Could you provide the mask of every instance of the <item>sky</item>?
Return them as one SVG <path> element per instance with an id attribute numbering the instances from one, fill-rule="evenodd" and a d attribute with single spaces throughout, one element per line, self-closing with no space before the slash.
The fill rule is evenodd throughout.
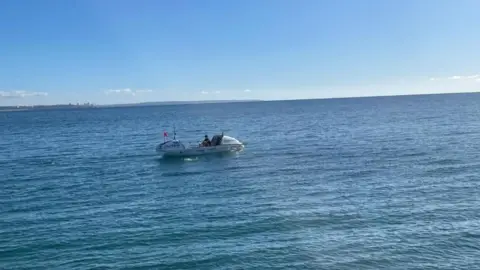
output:
<path id="1" fill-rule="evenodd" d="M 296 99 L 480 91 L 480 1 L 474 0 L 349 0 L 241 0 L 222 1 L 218 0 L 129 0 L 1 0 L 0 8 L 0 105 L 22 105 L 88 102 L 102 104 L 154 101 L 230 99 Z"/>

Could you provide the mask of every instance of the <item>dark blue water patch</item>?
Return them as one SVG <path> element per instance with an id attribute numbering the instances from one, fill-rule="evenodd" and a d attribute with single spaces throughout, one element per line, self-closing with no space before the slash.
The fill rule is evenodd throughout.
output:
<path id="1" fill-rule="evenodd" d="M 357 179 L 359 180 L 366 177 L 372 177 L 378 174 L 380 174 L 381 170 L 375 169 L 367 169 L 363 170 L 353 170 L 349 172 L 344 172 L 338 175 L 340 177 L 349 179 L 350 178 Z"/>
<path id="2" fill-rule="evenodd" d="M 7 160 L 3 161 L 4 164 L 11 166 L 52 166 L 54 167 L 59 165 L 55 163 L 60 163 L 58 158 L 50 157 L 30 157 L 28 158 L 14 158 Z"/>
<path id="3" fill-rule="evenodd" d="M 478 168 L 478 165 L 474 164 L 475 165 L 448 165 L 431 169 L 426 169 L 423 175 L 421 176 L 430 177 L 445 177 L 451 175 L 462 175 L 470 172 Z"/>
<path id="4" fill-rule="evenodd" d="M 446 166 L 450 165 L 463 164 L 464 162 L 465 161 L 455 159 L 447 158 L 441 158 L 443 159 L 432 160 L 428 162 L 421 162 L 418 164 L 423 165 L 421 164 L 430 165 L 435 165 Z"/>
<path id="5" fill-rule="evenodd" d="M 425 151 L 418 150 L 414 150 L 412 151 L 406 151 L 402 153 L 398 153 L 397 156 L 399 158 L 409 158 L 420 157 L 424 157 L 429 155 L 429 152 Z"/>
<path id="6" fill-rule="evenodd" d="M 178 172 L 162 173 L 162 176 L 166 177 L 170 177 L 187 176 L 192 176 L 206 174 L 204 173 L 209 173 L 209 171 L 197 171 L 193 172 Z"/>

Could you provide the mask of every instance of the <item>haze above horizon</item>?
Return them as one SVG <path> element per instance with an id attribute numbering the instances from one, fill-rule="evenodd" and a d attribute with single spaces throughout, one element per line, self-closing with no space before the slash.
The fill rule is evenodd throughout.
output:
<path id="1" fill-rule="evenodd" d="M 271 100 L 467 92 L 480 91 L 480 32 L 476 31 L 480 24 L 480 2 L 471 0 L 377 1 L 325 1 L 305 0 L 300 2 L 283 0 L 271 1 L 194 1 L 114 0 L 95 1 L 27 0 L 21 1 L 3 0 L 0 10 L 0 23 L 6 27 L 0 28 L 0 106 L 82 103 L 111 104 L 168 101 L 251 99 Z"/>

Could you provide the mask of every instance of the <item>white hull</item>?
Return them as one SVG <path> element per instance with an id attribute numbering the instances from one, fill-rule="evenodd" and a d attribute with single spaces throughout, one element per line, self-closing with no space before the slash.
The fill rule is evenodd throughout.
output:
<path id="1" fill-rule="evenodd" d="M 184 149 L 185 150 L 157 151 L 165 157 L 183 157 L 200 156 L 214 154 L 216 154 L 238 152 L 243 150 L 243 145 L 220 145 L 222 146 L 202 147 L 195 147 Z"/>

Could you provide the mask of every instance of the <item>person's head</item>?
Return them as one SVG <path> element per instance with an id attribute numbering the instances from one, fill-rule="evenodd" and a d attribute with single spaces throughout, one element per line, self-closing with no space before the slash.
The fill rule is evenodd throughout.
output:
<path id="1" fill-rule="evenodd" d="M 208 135 L 205 135 L 205 139 L 208 139 Z"/>

